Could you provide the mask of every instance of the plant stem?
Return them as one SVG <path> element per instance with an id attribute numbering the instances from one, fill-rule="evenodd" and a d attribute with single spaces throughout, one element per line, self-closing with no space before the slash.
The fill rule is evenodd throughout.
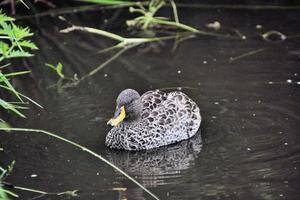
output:
<path id="1" fill-rule="evenodd" d="M 81 78 L 80 80 L 83 80 L 88 77 L 93 75 L 103 68 L 114 60 L 118 58 L 121 55 L 127 50 L 128 50 L 128 48 L 124 48 L 122 49 L 117 53 L 115 54 L 99 66 L 97 67 L 93 70 Z"/>
<path id="2" fill-rule="evenodd" d="M 176 5 L 174 1 L 175 0 L 170 0 L 171 5 L 173 10 L 174 18 L 176 23 L 179 23 L 179 19 Z"/>
<path id="3" fill-rule="evenodd" d="M 113 33 L 105 31 L 98 29 L 87 27 L 85 27 L 77 26 L 74 25 L 70 27 L 62 30 L 60 30 L 60 32 L 65 33 L 72 32 L 70 31 L 78 30 L 87 32 L 96 34 L 104 36 L 118 41 L 122 42 L 126 39 L 125 38 Z"/>
<path id="4" fill-rule="evenodd" d="M 118 167 L 100 155 L 85 147 L 79 144 L 60 136 L 50 132 L 43 130 L 36 129 L 18 128 L 0 128 L 0 130 L 7 131 L 14 131 L 27 132 L 42 133 L 72 145 L 78 148 L 83 151 L 84 151 L 97 158 L 101 160 L 105 163 L 113 168 L 130 180 L 133 182 L 143 190 L 153 197 L 154 199 L 159 200 L 159 198 L 150 191 L 129 175 Z"/>
<path id="5" fill-rule="evenodd" d="M 235 57 L 231 57 L 229 61 L 229 63 L 231 63 L 242 58 L 250 56 L 256 54 L 260 52 L 264 51 L 266 50 L 262 48 L 260 49 L 254 50 L 243 54 Z"/>

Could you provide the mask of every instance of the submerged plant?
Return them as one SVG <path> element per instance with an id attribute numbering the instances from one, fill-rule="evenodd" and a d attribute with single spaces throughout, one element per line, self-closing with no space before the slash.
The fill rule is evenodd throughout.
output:
<path id="1" fill-rule="evenodd" d="M 62 71 L 63 67 L 62 63 L 59 62 L 56 66 L 48 63 L 45 64 L 46 66 L 55 71 L 58 76 L 63 79 L 65 78 L 65 76 Z"/>

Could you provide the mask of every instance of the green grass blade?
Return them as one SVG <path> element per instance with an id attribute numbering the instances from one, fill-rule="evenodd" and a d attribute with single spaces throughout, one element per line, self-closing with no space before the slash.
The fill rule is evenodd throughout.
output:
<path id="1" fill-rule="evenodd" d="M 0 186 L 0 194 L 3 195 L 1 194 L 5 193 L 16 198 L 20 197 L 19 196 L 13 192 L 2 188 Z M 8 198 L 6 199 L 8 200 Z"/>
<path id="2" fill-rule="evenodd" d="M 13 112 L 23 118 L 26 118 L 26 116 L 24 115 L 16 109 L 14 105 L 9 103 L 4 100 L 0 98 L 0 106 L 7 110 L 9 110 Z"/>
<path id="3" fill-rule="evenodd" d="M 31 71 L 20 71 L 18 72 L 14 72 L 6 74 L 3 74 L 6 78 L 12 76 L 24 75 L 25 74 L 31 73 Z"/>
<path id="4" fill-rule="evenodd" d="M 159 200 L 159 198 L 149 190 L 121 169 L 106 159 L 100 155 L 89 149 L 77 143 L 60 136 L 50 132 L 42 130 L 37 129 L 17 128 L 0 128 L 0 130 L 6 131 L 8 130 L 13 131 L 26 132 L 41 133 L 57 139 L 64 142 L 76 147 L 83 151 L 88 153 L 93 156 L 99 159 L 120 173 L 133 182 L 139 187 L 154 198 L 154 199 Z M 0 132 L 0 134 L 2 133 L 4 132 Z"/>
<path id="5" fill-rule="evenodd" d="M 20 96 L 28 100 L 32 103 L 41 108 L 43 108 L 43 106 L 42 106 L 32 99 L 28 97 L 25 95 L 23 95 L 23 94 L 16 91 L 18 94 Z M 11 91 L 11 89 L 10 88 L 0 84 L 0 88 L 1 86 L 3 88 Z M 25 103 L 23 100 L 21 103 Z"/>
<path id="6" fill-rule="evenodd" d="M 22 102 L 23 102 L 23 101 L 19 94 L 14 88 L 4 75 L 0 70 L 0 81 L 3 81 L 9 89 L 10 91 L 14 93 L 17 98 Z"/>
<path id="7" fill-rule="evenodd" d="M 9 63 L 6 64 L 1 66 L 0 69 L 0 70 L 5 68 L 9 66 L 11 64 Z"/>

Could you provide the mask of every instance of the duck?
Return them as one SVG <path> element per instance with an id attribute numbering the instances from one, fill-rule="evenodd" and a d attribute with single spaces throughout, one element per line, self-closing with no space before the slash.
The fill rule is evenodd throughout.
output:
<path id="1" fill-rule="evenodd" d="M 116 108 L 113 117 L 106 124 L 112 126 L 112 128 L 105 137 L 105 144 L 108 148 L 133 151 L 148 150 L 176 143 L 193 137 L 199 130 L 201 122 L 201 116 L 199 107 L 194 101 L 181 91 L 173 91 L 168 93 L 158 89 L 149 91 L 141 95 L 135 89 L 124 89 L 118 96 L 116 100 Z"/>

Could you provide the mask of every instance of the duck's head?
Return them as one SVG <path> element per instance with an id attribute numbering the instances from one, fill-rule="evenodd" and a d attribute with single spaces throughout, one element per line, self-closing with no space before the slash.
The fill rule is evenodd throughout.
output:
<path id="1" fill-rule="evenodd" d="M 116 102 L 116 109 L 114 115 L 114 117 L 110 119 L 107 123 L 108 125 L 115 126 L 119 124 L 124 120 L 135 120 L 139 118 L 141 114 L 142 110 L 142 105 L 141 98 L 138 92 L 132 89 L 124 89 L 118 96 Z"/>

